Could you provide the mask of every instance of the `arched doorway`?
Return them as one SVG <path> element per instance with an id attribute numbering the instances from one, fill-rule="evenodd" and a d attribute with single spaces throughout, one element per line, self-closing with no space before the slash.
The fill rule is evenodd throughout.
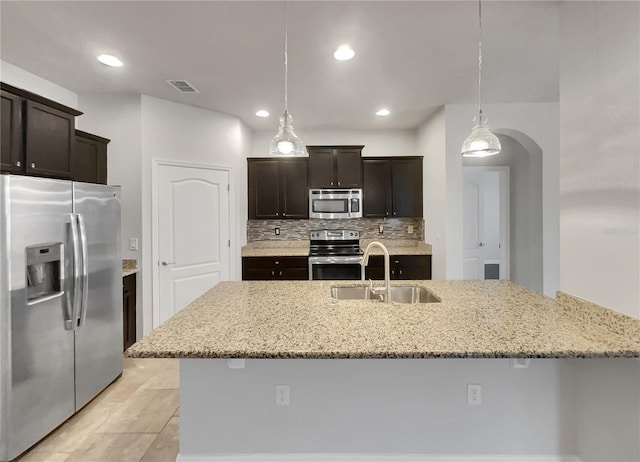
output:
<path id="1" fill-rule="evenodd" d="M 502 152 L 498 155 L 486 158 L 463 158 L 463 171 L 469 171 L 473 168 L 484 167 L 488 172 L 492 170 L 498 171 L 500 167 L 509 167 L 509 208 L 508 239 L 500 238 L 500 246 L 508 244 L 509 264 L 509 279 L 537 292 L 543 293 L 543 212 L 542 189 L 542 150 L 532 139 L 522 133 L 512 130 L 495 130 L 502 144 Z M 474 220 L 465 215 L 463 221 L 467 227 Z M 486 259 L 487 265 L 495 264 L 495 258 Z"/>

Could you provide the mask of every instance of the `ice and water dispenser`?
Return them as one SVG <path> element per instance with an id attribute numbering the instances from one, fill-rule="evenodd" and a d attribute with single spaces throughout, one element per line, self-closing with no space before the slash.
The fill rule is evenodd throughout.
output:
<path id="1" fill-rule="evenodd" d="M 63 291 L 63 281 L 64 277 L 63 262 L 63 249 L 62 243 L 48 243 L 26 247 L 26 274 L 27 282 L 26 287 L 27 303 L 34 303 L 60 295 Z"/>

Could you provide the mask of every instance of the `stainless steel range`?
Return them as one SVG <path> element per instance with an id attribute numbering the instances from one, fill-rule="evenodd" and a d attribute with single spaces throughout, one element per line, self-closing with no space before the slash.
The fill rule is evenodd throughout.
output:
<path id="1" fill-rule="evenodd" d="M 364 280 L 364 268 L 360 263 L 363 253 L 360 247 L 359 232 L 352 230 L 317 230 L 310 233 L 309 280 Z"/>

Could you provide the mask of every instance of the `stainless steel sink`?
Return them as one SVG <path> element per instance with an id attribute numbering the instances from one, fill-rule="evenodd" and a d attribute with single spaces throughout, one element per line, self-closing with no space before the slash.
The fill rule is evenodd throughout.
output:
<path id="1" fill-rule="evenodd" d="M 411 304 L 420 303 L 428 303 L 441 302 L 441 299 L 425 288 L 420 286 L 391 286 L 390 302 L 407 303 Z M 381 301 L 382 297 L 380 293 L 376 293 L 367 286 L 349 287 L 333 286 L 331 289 L 331 295 L 334 299 L 345 300 L 364 300 Z"/>

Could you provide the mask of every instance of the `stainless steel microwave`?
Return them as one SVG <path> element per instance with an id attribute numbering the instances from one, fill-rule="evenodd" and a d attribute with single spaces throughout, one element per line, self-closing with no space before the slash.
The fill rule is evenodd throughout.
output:
<path id="1" fill-rule="evenodd" d="M 362 189 L 309 189 L 309 217 L 323 219 L 358 218 L 362 217 Z"/>

